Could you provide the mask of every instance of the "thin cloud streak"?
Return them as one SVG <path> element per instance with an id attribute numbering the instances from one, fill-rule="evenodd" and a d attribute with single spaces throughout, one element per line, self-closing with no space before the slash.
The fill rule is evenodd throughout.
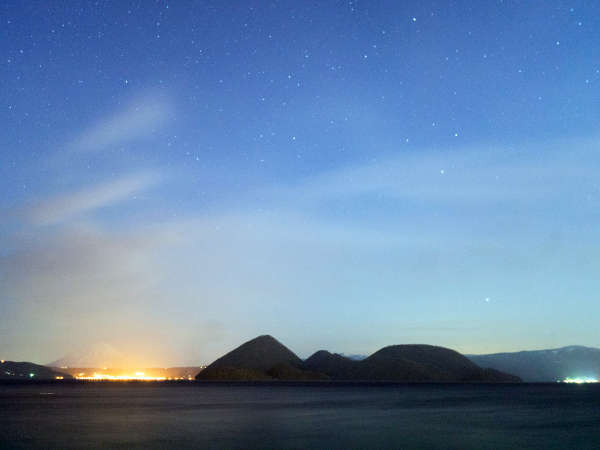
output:
<path id="1" fill-rule="evenodd" d="M 69 343 L 61 338 L 65 325 L 88 343 L 105 341 L 115 345 L 126 341 L 140 356 L 162 343 L 167 364 L 209 362 L 244 337 L 268 331 L 279 336 L 298 336 L 289 343 L 302 354 L 309 354 L 318 345 L 337 342 L 328 333 L 345 337 L 336 347 L 343 352 L 361 351 L 363 337 L 376 345 L 403 341 L 443 342 L 470 352 L 478 350 L 472 343 L 486 339 L 489 328 L 514 319 L 513 310 L 498 310 L 499 302 L 487 303 L 481 300 L 489 296 L 515 306 L 535 298 L 553 302 L 564 299 L 560 289 L 585 296 L 586 288 L 572 283 L 561 287 L 548 283 L 570 270 L 589 280 L 596 267 L 579 265 L 564 269 L 564 261 L 593 261 L 594 248 L 573 246 L 578 237 L 561 226 L 557 219 L 549 223 L 532 205 L 570 198 L 592 180 L 592 169 L 585 166 L 584 149 L 563 157 L 556 151 L 542 162 L 526 161 L 519 165 L 507 157 L 501 167 L 478 154 L 465 151 L 422 159 L 406 157 L 340 169 L 298 182 L 292 189 L 279 184 L 239 199 L 222 200 L 219 211 L 188 209 L 163 221 L 130 221 L 126 214 L 121 214 L 104 229 L 80 229 L 72 220 L 99 208 L 118 203 L 158 182 L 158 174 L 140 173 L 48 200 L 36 210 L 37 224 L 50 223 L 59 225 L 43 231 L 29 228 L 29 241 L 0 261 L 2 289 L 12 300 L 4 314 L 15 319 L 0 327 L 6 343 L 20 334 L 10 323 L 30 323 L 57 341 L 55 345 L 31 343 L 31 352 L 69 351 Z M 408 221 L 393 212 L 407 197 L 420 201 L 426 220 L 413 213 Z M 201 347 L 210 340 L 210 332 L 198 343 L 199 330 L 211 322 L 225 324 L 218 342 Z M 440 329 L 421 328 L 432 321 L 430 310 L 450 317 Z M 494 199 L 510 200 L 515 189 L 522 189 L 524 209 L 512 209 L 512 201 L 499 204 Z M 368 194 L 383 190 L 377 186 L 390 186 L 387 201 L 378 206 Z M 502 181 L 493 191 L 477 189 L 482 181 L 499 174 Z M 564 202 L 563 218 L 576 210 L 585 215 L 591 208 Z M 342 198 L 345 214 L 333 214 L 328 206 Z M 544 317 L 530 327 L 532 335 L 544 333 Z M 160 186 L 172 196 L 182 193 L 165 183 Z M 575 175 L 581 181 L 577 186 L 564 180 Z M 557 231 L 565 234 L 562 244 L 552 237 Z M 299 318 L 292 324 L 281 320 L 281 316 Z M 159 211 L 163 205 L 158 201 L 147 205 Z M 459 213 L 451 208 L 436 208 L 439 204 L 455 206 Z M 528 220 L 537 226 L 521 226 Z"/>
<path id="2" fill-rule="evenodd" d="M 564 196 L 585 184 L 594 185 L 596 176 L 594 168 L 585 162 L 596 150 L 597 145 L 589 141 L 575 141 L 563 144 L 569 150 L 568 154 L 563 148 L 548 149 L 546 158 L 542 160 L 522 160 L 516 152 L 505 149 L 466 149 L 435 153 L 421 152 L 386 158 L 373 162 L 339 168 L 301 181 L 297 184 L 264 189 L 261 193 L 275 202 L 293 199 L 295 203 L 308 206 L 335 200 L 351 200 L 367 195 L 374 195 L 398 202 L 407 201 L 417 201 L 423 204 L 474 207 L 487 207 L 492 203 L 510 202 L 514 205 L 524 205 L 542 201 L 552 201 Z"/>
<path id="3" fill-rule="evenodd" d="M 47 225 L 52 225 L 64 222 L 96 209 L 113 205 L 124 201 L 137 193 L 147 189 L 159 182 L 160 176 L 153 172 L 139 172 L 71 193 L 62 194 L 44 201 L 31 209 L 28 216 L 31 223 L 42 226 Z"/>
<path id="4" fill-rule="evenodd" d="M 67 146 L 68 150 L 72 152 L 78 152 L 89 153 L 101 151 L 112 146 L 146 137 L 166 122 L 172 110 L 170 102 L 163 97 L 153 96 L 147 96 L 134 102 L 127 108 L 104 118 L 86 129 Z"/>

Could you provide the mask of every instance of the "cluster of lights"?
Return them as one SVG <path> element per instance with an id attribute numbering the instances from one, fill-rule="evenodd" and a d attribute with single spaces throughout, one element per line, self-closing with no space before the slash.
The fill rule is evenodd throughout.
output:
<path id="1" fill-rule="evenodd" d="M 599 381 L 598 379 L 590 377 L 578 377 L 572 378 L 568 377 L 563 380 L 564 383 L 585 384 L 583 383 L 598 383 Z"/>
<path id="2" fill-rule="evenodd" d="M 145 375 L 145 372 L 136 372 L 132 375 L 130 374 L 114 375 L 94 372 L 93 375 L 87 377 L 85 373 L 80 373 L 75 376 L 76 379 L 81 380 L 110 381 L 155 381 L 178 380 L 193 380 L 191 376 L 185 377 L 175 377 L 153 376 Z"/>
<path id="3" fill-rule="evenodd" d="M 74 378 L 80 380 L 93 380 L 102 381 L 106 380 L 111 381 L 158 381 L 185 380 L 192 381 L 194 378 L 190 375 L 179 377 L 151 376 L 147 375 L 143 372 L 135 372 L 133 375 L 129 374 L 113 375 L 111 374 L 94 372 L 91 376 L 86 374 L 85 372 L 81 372 L 74 376 Z M 55 376 L 55 380 L 63 380 L 65 376 Z M 28 373 L 29 378 L 33 378 L 37 375 L 34 373 Z M 6 375 L 13 375 L 11 372 L 5 371 Z M 0 364 L 4 364 L 5 360 L 0 360 Z M 65 366 L 60 369 L 69 369 Z M 107 370 L 107 368 L 103 366 L 103 370 Z"/>
<path id="4" fill-rule="evenodd" d="M 146 381 L 161 381 L 166 380 L 166 377 L 158 377 L 148 376 L 143 372 L 136 372 L 132 375 L 127 374 L 121 375 L 114 375 L 94 372 L 92 376 L 87 376 L 83 373 L 78 374 L 75 379 L 86 380 L 99 380 L 122 381 L 131 381 L 135 380 Z"/>

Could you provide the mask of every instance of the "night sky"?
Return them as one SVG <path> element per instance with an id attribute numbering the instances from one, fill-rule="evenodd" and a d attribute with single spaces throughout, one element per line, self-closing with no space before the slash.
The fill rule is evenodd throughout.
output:
<path id="1" fill-rule="evenodd" d="M 597 322 L 600 312 L 600 146 L 600 1 L 243 1 L 237 2 L 131 1 L 65 2 L 8 0 L 0 5 L 0 124 L 0 358 L 44 363 L 97 345 L 108 345 L 143 365 L 205 364 L 249 338 L 269 332 L 304 358 L 317 349 L 367 354 L 389 344 L 420 343 L 443 345 L 469 354 L 557 347 L 572 344 L 600 346 Z"/>

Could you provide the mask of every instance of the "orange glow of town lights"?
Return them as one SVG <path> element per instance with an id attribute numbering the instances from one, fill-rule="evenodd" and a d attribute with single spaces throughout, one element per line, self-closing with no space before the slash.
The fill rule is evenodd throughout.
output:
<path id="1" fill-rule="evenodd" d="M 92 376 L 86 376 L 82 373 L 78 374 L 75 378 L 81 380 L 95 380 L 100 381 L 104 380 L 113 381 L 161 381 L 167 380 L 167 378 L 163 376 L 158 377 L 145 375 L 145 372 L 136 372 L 132 374 L 114 375 L 94 372 Z"/>

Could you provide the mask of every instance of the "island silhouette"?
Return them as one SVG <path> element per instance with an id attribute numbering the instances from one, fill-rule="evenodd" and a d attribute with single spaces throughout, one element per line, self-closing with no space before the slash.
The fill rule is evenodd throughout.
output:
<path id="1" fill-rule="evenodd" d="M 550 382 L 574 380 L 598 380 L 600 372 L 600 349 L 575 345 L 553 349 L 477 355 L 463 355 L 454 350 L 440 346 L 417 344 L 392 345 L 384 347 L 370 355 L 346 355 L 319 350 L 304 360 L 272 336 L 261 335 L 244 343 L 207 366 L 156 368 L 141 368 L 147 380 L 264 381 L 286 380 L 291 381 L 315 380 L 328 381 L 454 382 L 485 382 L 492 383 L 521 382 Z M 125 368 L 106 364 L 107 367 L 59 366 L 56 362 L 45 365 L 23 362 L 0 360 L 0 380 L 32 381 L 43 380 L 94 379 L 95 372 L 108 375 L 104 378 L 118 380 Z M 83 358 L 77 362 L 89 361 L 90 356 L 83 353 Z M 121 377 L 126 380 L 136 377 Z"/>
<path id="2" fill-rule="evenodd" d="M 482 368 L 456 351 L 443 347 L 419 344 L 386 346 L 362 360 L 355 360 L 323 350 L 318 351 L 304 361 L 283 344 L 270 335 L 262 335 L 248 341 L 216 360 L 195 376 L 196 380 L 225 381 L 257 381 L 280 380 L 296 381 L 309 380 L 354 381 L 434 382 L 521 382 L 519 377 L 493 369 Z"/>

